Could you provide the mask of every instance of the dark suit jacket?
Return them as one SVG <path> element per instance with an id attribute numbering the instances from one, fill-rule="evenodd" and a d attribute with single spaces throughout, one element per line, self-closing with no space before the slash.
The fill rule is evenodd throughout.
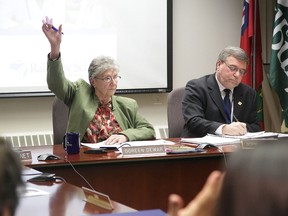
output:
<path id="1" fill-rule="evenodd" d="M 186 84 L 182 105 L 182 109 L 185 121 L 185 125 L 181 135 L 181 137 L 201 137 L 207 135 L 208 133 L 213 134 L 220 125 L 225 124 L 225 119 L 224 106 L 220 91 L 214 73 L 197 79 L 191 80 Z M 233 92 L 234 114 L 240 122 L 243 122 L 247 124 L 247 130 L 250 132 L 260 131 L 259 123 L 257 119 L 256 102 L 256 93 L 254 89 L 242 83 L 235 87 Z"/>

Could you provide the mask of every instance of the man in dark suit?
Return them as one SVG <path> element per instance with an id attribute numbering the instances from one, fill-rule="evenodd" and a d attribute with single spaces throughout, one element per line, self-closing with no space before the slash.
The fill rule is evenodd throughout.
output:
<path id="1" fill-rule="evenodd" d="M 259 123 L 257 119 L 256 102 L 256 91 L 250 87 L 240 82 L 246 73 L 249 58 L 243 49 L 236 47 L 227 47 L 219 54 L 216 66 L 216 72 L 197 79 L 190 80 L 186 85 L 182 104 L 182 108 L 185 122 L 181 137 L 201 137 L 208 134 L 243 135 L 248 132 L 253 132 L 260 131 Z"/>

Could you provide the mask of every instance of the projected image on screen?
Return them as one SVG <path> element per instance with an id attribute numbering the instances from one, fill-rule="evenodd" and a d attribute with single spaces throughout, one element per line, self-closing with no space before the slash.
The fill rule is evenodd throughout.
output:
<path id="1" fill-rule="evenodd" d="M 53 18 L 53 25 L 58 28 L 61 23 L 63 34 L 62 38 L 61 51 L 62 60 L 66 76 L 72 81 L 82 78 L 88 81 L 88 67 L 92 59 L 99 55 L 108 55 L 116 59 L 120 66 L 120 74 L 122 78 L 118 85 L 118 90 L 123 93 L 147 91 L 165 91 L 170 88 L 172 74 L 168 59 L 173 50 L 168 50 L 169 45 L 168 28 L 170 28 L 167 20 L 169 4 L 167 0 L 73 0 L 69 1 L 55 0 L 0 0 L 0 44 L 1 48 L 0 81 L 0 97 L 25 94 L 42 93 L 50 93 L 47 87 L 46 79 L 47 65 L 47 56 L 50 50 L 49 43 L 41 30 L 42 20 L 47 16 Z"/>

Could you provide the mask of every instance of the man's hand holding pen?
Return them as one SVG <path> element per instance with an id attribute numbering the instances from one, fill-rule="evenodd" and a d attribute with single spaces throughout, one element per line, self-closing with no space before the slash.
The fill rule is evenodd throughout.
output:
<path id="1" fill-rule="evenodd" d="M 223 126 L 222 130 L 222 134 L 229 135 L 236 135 L 234 136 L 243 135 L 247 133 L 247 131 L 246 124 L 241 122 L 232 122 L 231 124 L 227 124 Z"/>

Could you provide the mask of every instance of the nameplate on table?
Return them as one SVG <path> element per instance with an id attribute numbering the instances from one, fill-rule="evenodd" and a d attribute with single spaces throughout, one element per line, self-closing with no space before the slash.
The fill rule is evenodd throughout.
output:
<path id="1" fill-rule="evenodd" d="M 247 139 L 241 140 L 241 145 L 242 149 L 254 149 L 258 146 L 261 145 L 265 145 L 274 144 L 274 145 L 278 143 L 287 143 L 287 141 L 285 140 L 273 138 L 271 137 L 272 138 L 260 139 Z"/>
<path id="2" fill-rule="evenodd" d="M 110 210 L 114 209 L 110 199 L 108 195 L 95 191 L 85 187 L 82 187 L 85 197 L 85 201 L 89 203 L 93 204 L 102 208 Z"/>
<path id="3" fill-rule="evenodd" d="M 22 150 L 16 152 L 18 153 L 21 160 L 31 160 L 32 158 L 32 156 L 31 151 L 26 151 L 28 150 L 22 151 L 24 150 L 20 151 Z"/>
<path id="4" fill-rule="evenodd" d="M 131 157 L 132 156 L 149 156 L 162 155 L 166 155 L 165 146 L 163 145 L 149 145 L 147 146 L 138 146 L 122 147 L 122 153 L 123 157 L 127 156 Z"/>

